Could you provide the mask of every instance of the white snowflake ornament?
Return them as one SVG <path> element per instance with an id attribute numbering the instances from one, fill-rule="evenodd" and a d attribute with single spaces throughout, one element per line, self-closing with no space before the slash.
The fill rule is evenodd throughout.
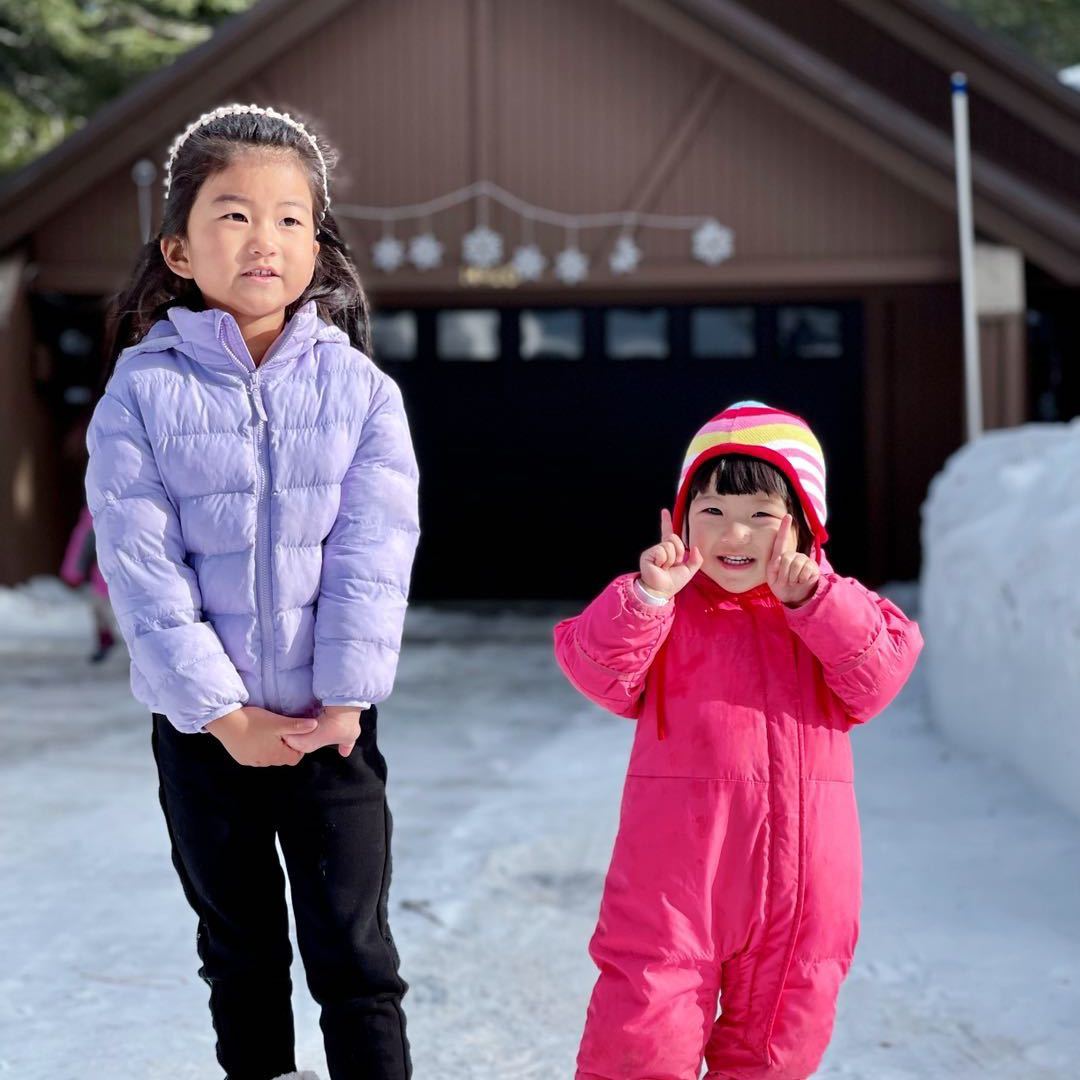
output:
<path id="1" fill-rule="evenodd" d="M 498 233 L 486 226 L 479 226 L 464 236 L 462 243 L 463 260 L 470 266 L 483 269 L 489 269 L 499 264 L 503 254 L 503 239 Z"/>
<path id="2" fill-rule="evenodd" d="M 512 266 L 522 280 L 529 281 L 539 280 L 547 266 L 547 259 L 536 244 L 528 244 L 516 247 L 512 260 Z"/>
<path id="3" fill-rule="evenodd" d="M 721 225 L 716 220 L 709 220 L 695 230 L 692 243 L 694 257 L 708 265 L 717 265 L 733 255 L 733 234 L 731 230 Z"/>
<path id="4" fill-rule="evenodd" d="M 384 272 L 391 272 L 398 269 L 404 261 L 404 246 L 401 241 L 392 236 L 384 236 L 372 246 L 372 263 L 378 269 Z"/>
<path id="5" fill-rule="evenodd" d="M 587 276 L 589 261 L 587 256 L 577 247 L 568 247 L 557 255 L 555 263 L 555 274 L 564 284 L 571 285 L 577 284 Z"/>
<path id="6" fill-rule="evenodd" d="M 441 264 L 445 246 L 437 239 L 435 235 L 429 232 L 413 237 L 409 245 L 409 259 L 419 270 L 428 270 L 436 268 Z"/>
<path id="7" fill-rule="evenodd" d="M 642 257 L 642 251 L 635 243 L 631 236 L 627 234 L 619 237 L 609 258 L 609 266 L 614 274 L 623 274 L 633 272 L 638 266 Z"/>

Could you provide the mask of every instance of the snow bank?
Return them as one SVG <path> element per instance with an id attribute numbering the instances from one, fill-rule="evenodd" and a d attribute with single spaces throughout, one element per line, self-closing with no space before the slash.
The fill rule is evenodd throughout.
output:
<path id="1" fill-rule="evenodd" d="M 89 642 L 91 631 L 91 619 L 88 601 L 82 593 L 68 587 L 57 577 L 43 575 L 32 578 L 16 587 L 0 587 L 0 649 L 23 646 L 32 641 L 47 642 L 75 634 Z"/>
<path id="2" fill-rule="evenodd" d="M 987 435 L 956 453 L 933 482 L 923 510 L 923 567 L 921 623 L 927 642 L 925 661 L 933 719 L 958 744 L 1007 760 L 1054 798 L 1080 815 L 1080 456 L 1080 420 L 1067 425 L 1032 425 Z"/>

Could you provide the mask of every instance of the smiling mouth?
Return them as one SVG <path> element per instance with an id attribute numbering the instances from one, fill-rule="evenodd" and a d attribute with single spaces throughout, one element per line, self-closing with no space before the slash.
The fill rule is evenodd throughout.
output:
<path id="1" fill-rule="evenodd" d="M 723 565 L 738 568 L 749 566 L 755 562 L 755 558 L 742 556 L 718 556 L 719 560 Z"/>
<path id="2" fill-rule="evenodd" d="M 260 268 L 246 272 L 241 276 L 248 277 L 256 277 L 261 278 L 276 277 L 278 276 L 273 270 Z"/>

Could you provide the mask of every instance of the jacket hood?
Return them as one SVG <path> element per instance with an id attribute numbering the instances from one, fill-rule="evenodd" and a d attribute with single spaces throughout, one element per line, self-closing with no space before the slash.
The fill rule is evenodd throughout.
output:
<path id="1" fill-rule="evenodd" d="M 208 368 L 235 372 L 235 362 L 226 351 L 226 346 L 247 366 L 250 356 L 235 318 L 227 312 L 212 307 L 197 312 L 182 306 L 169 308 L 166 318 L 157 322 L 137 344 L 123 351 L 121 359 L 143 352 L 175 348 Z M 312 300 L 300 307 L 287 322 L 261 368 L 286 364 L 312 347 L 315 342 L 330 341 L 349 345 L 348 335 L 336 325 L 324 322 L 319 318 L 316 301 Z"/>
<path id="2" fill-rule="evenodd" d="M 673 527 L 678 534 L 683 532 L 689 500 L 689 491 L 694 474 L 706 462 L 728 453 L 754 457 L 778 468 L 790 482 L 798 498 L 818 549 L 827 540 L 826 472 L 824 457 L 821 447 L 806 421 L 796 415 L 756 401 L 743 401 L 730 406 L 703 426 L 690 443 L 683 463 L 673 515 Z"/>

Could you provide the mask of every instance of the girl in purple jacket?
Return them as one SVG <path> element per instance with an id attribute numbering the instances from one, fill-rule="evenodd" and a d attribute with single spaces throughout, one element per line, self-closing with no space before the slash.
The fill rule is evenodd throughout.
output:
<path id="1" fill-rule="evenodd" d="M 202 116 L 175 139 L 166 165 L 164 219 L 116 307 L 119 359 L 89 428 L 87 490 L 99 560 L 130 655 L 133 695 L 153 713 L 153 745 L 175 869 L 198 920 L 199 973 L 208 984 L 219 1061 L 230 1080 L 267 1080 L 296 1074 L 284 878 L 274 843 L 279 841 L 288 872 L 299 946 L 312 995 L 319 1004 L 331 1080 L 403 1080 L 411 1074 L 397 955 L 387 920 L 391 821 L 385 798 L 386 764 L 376 745 L 376 705 L 391 692 L 417 535 L 417 468 L 399 390 L 367 357 L 368 308 L 357 273 L 329 207 L 330 149 L 304 123 L 271 109 L 233 104 Z"/>

